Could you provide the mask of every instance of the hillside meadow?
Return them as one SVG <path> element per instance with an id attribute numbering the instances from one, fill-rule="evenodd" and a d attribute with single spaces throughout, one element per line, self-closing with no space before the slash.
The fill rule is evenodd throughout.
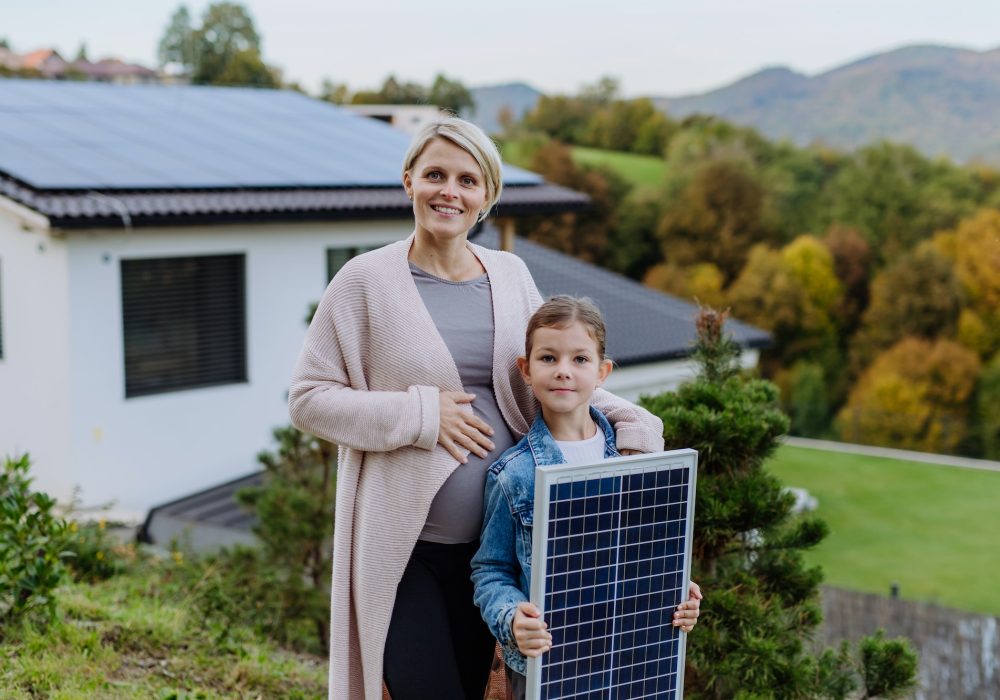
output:
<path id="1" fill-rule="evenodd" d="M 806 557 L 808 562 L 822 567 L 827 584 L 886 595 L 894 582 L 898 583 L 902 598 L 931 602 L 968 611 L 1000 616 L 1000 564 L 996 540 L 1000 527 L 1000 473 L 795 447 L 784 445 L 767 466 L 785 485 L 805 488 L 820 501 L 816 513 L 828 523 L 832 534 Z"/>

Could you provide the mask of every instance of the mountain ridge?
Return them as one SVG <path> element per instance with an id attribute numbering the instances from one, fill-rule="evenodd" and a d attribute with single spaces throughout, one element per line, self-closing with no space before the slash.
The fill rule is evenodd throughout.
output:
<path id="1" fill-rule="evenodd" d="M 756 128 L 769 138 L 788 139 L 801 145 L 817 142 L 849 150 L 883 139 L 906 143 L 931 156 L 944 155 L 959 161 L 978 160 L 1000 164 L 1000 97 L 1000 47 L 981 51 L 933 44 L 906 46 L 861 58 L 808 77 L 785 66 L 771 66 L 747 75 L 725 86 L 694 95 L 650 98 L 675 119 L 698 113 L 713 114 L 742 125 Z"/>

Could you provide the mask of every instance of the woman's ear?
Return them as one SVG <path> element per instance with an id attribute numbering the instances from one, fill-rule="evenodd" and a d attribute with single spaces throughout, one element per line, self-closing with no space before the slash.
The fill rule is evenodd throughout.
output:
<path id="1" fill-rule="evenodd" d="M 607 378 L 611 373 L 613 365 L 612 360 L 605 358 L 600 364 L 599 368 L 597 386 L 600 386 Z"/>
<path id="2" fill-rule="evenodd" d="M 413 197 L 412 186 L 412 180 L 408 170 L 403 173 L 402 183 L 405 191 L 409 199 L 412 201 Z"/>
<path id="3" fill-rule="evenodd" d="M 517 358 L 517 365 L 526 384 L 529 386 L 531 385 L 529 363 L 526 356 L 521 356 Z"/>

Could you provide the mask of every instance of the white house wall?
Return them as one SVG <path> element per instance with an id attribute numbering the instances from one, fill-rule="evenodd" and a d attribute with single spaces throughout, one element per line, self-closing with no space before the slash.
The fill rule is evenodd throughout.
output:
<path id="1" fill-rule="evenodd" d="M 61 499 L 69 498 L 75 476 L 69 440 L 70 422 L 69 392 L 71 343 L 69 329 L 67 245 L 64 241 L 52 238 L 44 229 L 44 220 L 37 216 L 22 218 L 8 200 L 0 198 L 0 314 L 2 320 L 3 356 L 0 360 L 0 457 L 30 453 L 35 486 Z"/>
<path id="2" fill-rule="evenodd" d="M 84 501 L 93 504 L 114 500 L 118 514 L 140 516 L 147 508 L 259 469 L 256 454 L 271 445 L 272 428 L 289 424 L 286 399 L 287 385 L 307 327 L 304 322 L 310 303 L 318 301 L 327 283 L 326 250 L 331 247 L 379 245 L 408 236 L 413 223 L 384 221 L 325 224 L 279 224 L 75 232 L 69 234 L 72 357 L 70 367 L 73 424 L 70 442 Z M 172 392 L 125 399 L 120 269 L 121 259 L 237 253 L 246 255 L 247 383 Z"/>
<path id="3" fill-rule="evenodd" d="M 691 359 L 680 359 L 671 361 L 634 365 L 621 368 L 615 368 L 603 386 L 609 391 L 632 402 L 637 402 L 640 396 L 648 396 L 675 390 L 681 384 L 693 378 L 697 372 L 697 363 Z M 758 350 L 744 350 L 740 357 L 740 365 L 746 369 L 756 367 L 759 357 Z"/>

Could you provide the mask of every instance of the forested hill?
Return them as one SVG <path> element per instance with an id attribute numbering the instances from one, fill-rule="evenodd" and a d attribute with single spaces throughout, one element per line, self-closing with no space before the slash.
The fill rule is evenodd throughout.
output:
<path id="1" fill-rule="evenodd" d="M 912 46 L 872 56 L 812 77 L 783 68 L 768 68 L 717 90 L 698 95 L 673 98 L 654 98 L 655 103 L 676 118 L 698 113 L 713 114 L 743 125 L 751 126 L 776 139 L 788 138 L 801 145 L 817 142 L 850 149 L 884 139 L 911 144 L 929 156 L 948 155 L 961 163 L 974 159 L 1000 165 L 1000 48 L 984 52 L 941 46 Z"/>

